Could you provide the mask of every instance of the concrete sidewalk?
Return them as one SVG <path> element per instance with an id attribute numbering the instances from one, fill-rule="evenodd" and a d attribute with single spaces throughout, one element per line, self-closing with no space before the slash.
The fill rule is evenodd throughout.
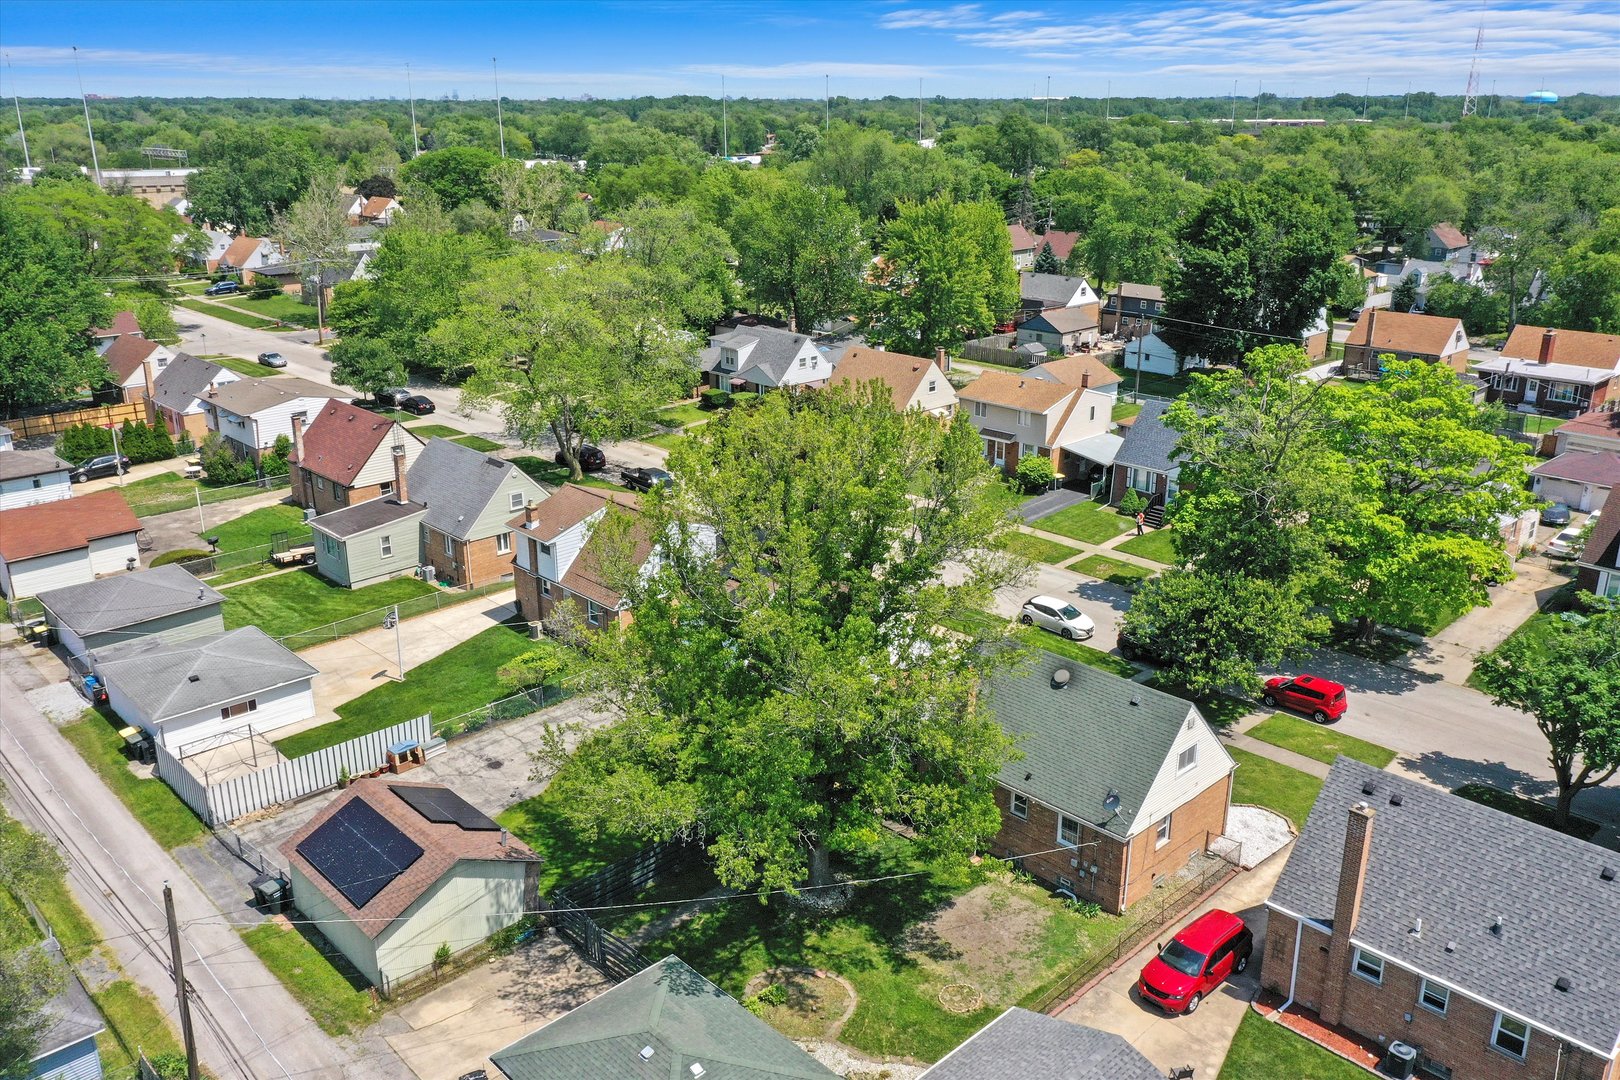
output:
<path id="1" fill-rule="evenodd" d="M 1551 599 L 1571 579 L 1535 559 L 1523 559 L 1515 564 L 1516 578 L 1491 589 L 1491 604 L 1472 609 L 1394 663 L 1408 670 L 1437 677 L 1462 686 L 1471 674 L 1478 656 L 1495 648 Z"/>
<path id="2" fill-rule="evenodd" d="M 1081 549 L 1082 553 L 1081 558 L 1091 555 L 1100 555 L 1157 572 L 1166 569 L 1165 565 L 1132 553 L 1118 550 L 1110 545 L 1120 543 L 1132 537 L 1134 533 L 1123 534 L 1104 544 L 1095 544 L 1056 533 L 1049 532 L 1027 525 L 1019 526 L 1021 531 L 1037 537 Z"/>

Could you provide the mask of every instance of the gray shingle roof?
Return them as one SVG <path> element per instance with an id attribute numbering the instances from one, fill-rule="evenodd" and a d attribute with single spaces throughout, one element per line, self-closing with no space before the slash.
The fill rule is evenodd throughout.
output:
<path id="1" fill-rule="evenodd" d="M 925 1072 L 921 1080 L 1163 1080 L 1164 1073 L 1120 1036 L 1013 1006 Z"/>
<path id="2" fill-rule="evenodd" d="M 773 381 L 780 382 L 805 344 L 811 339 L 806 335 L 766 326 L 740 327 L 714 338 L 715 343 L 701 352 L 699 359 L 701 370 L 713 370 L 718 363 L 722 346 L 739 348 L 751 340 L 757 342 L 751 352 L 739 360 L 737 372 L 757 368 L 770 375 Z"/>
<path id="3" fill-rule="evenodd" d="M 345 539 L 425 512 L 428 507 L 418 502 L 399 503 L 392 497 L 372 499 L 322 515 L 311 520 L 311 527 L 340 539 Z"/>
<path id="4" fill-rule="evenodd" d="M 415 502 L 423 503 L 429 508 L 423 522 L 433 529 L 457 539 L 467 539 L 478 517 L 513 475 L 524 482 L 531 498 L 543 497 L 543 490 L 510 462 L 440 438 L 432 438 L 426 445 L 407 473 L 408 493 Z"/>
<path id="5" fill-rule="evenodd" d="M 41 593 L 37 598 L 50 612 L 53 625 L 65 626 L 81 636 L 115 629 L 188 611 L 217 608 L 225 599 L 222 595 L 179 566 L 170 565 L 113 576 Z"/>
<path id="6" fill-rule="evenodd" d="M 20 479 L 71 470 L 73 465 L 49 451 L 10 450 L 0 454 L 0 480 Z"/>
<path id="7" fill-rule="evenodd" d="M 1159 473 L 1168 473 L 1180 466 L 1171 458 L 1180 434 L 1164 425 L 1163 418 L 1169 403 L 1149 400 L 1126 431 L 1115 462 Z"/>
<path id="8" fill-rule="evenodd" d="M 279 376 L 271 378 L 246 378 L 221 386 L 208 401 L 238 416 L 249 416 L 283 403 L 306 398 L 342 398 L 348 396 L 335 388 L 297 377 Z"/>
<path id="9" fill-rule="evenodd" d="M 1096 318 L 1082 307 L 1064 307 L 1049 309 L 1023 323 L 1021 328 L 1061 334 L 1077 332 L 1098 326 Z"/>
<path id="10" fill-rule="evenodd" d="M 44 1007 L 44 1016 L 48 1025 L 42 1034 L 32 1061 L 37 1061 L 51 1054 L 81 1042 L 106 1030 L 103 1018 L 77 976 L 67 964 L 57 939 L 51 938 L 34 947 L 46 952 L 53 962 L 65 969 L 65 979 L 61 990 Z"/>
<path id="11" fill-rule="evenodd" d="M 1002 766 L 999 782 L 1118 836 L 1130 836 L 1137 816 L 1193 705 L 1184 700 L 1042 650 L 1012 669 L 991 678 L 987 701 L 998 723 L 1015 741 L 1023 756 Z M 1051 676 L 1061 668 L 1071 672 L 1068 686 L 1054 689 Z M 1117 814 L 1104 809 L 1104 799 L 1111 791 L 1120 797 Z"/>
<path id="12" fill-rule="evenodd" d="M 1396 964 L 1423 972 L 1551 1031 L 1582 1042 L 1608 1057 L 1620 1034 L 1620 880 L 1601 881 L 1602 867 L 1620 868 L 1620 855 L 1462 798 L 1340 756 L 1334 765 L 1268 902 L 1284 910 L 1331 926 L 1349 810 L 1364 801 L 1375 810 L 1361 913 L 1352 939 Z M 1574 984 L 1568 993 L 1554 988 L 1560 976 Z M 1491 931 L 1498 915 L 1504 923 L 1500 936 Z M 1409 932 L 1421 917 L 1422 935 Z"/>
<path id="13" fill-rule="evenodd" d="M 1088 284 L 1083 278 L 1061 275 L 1030 272 L 1022 272 L 1020 276 L 1020 294 L 1022 300 L 1057 305 L 1067 303 Z"/>
<path id="14" fill-rule="evenodd" d="M 827 1080 L 837 1076 L 679 959 L 671 955 L 489 1057 L 510 1080 L 692 1080 L 691 1065 L 701 1063 L 704 1080 Z"/>
<path id="15" fill-rule="evenodd" d="M 220 365 L 179 351 L 155 378 L 153 400 L 157 405 L 179 413 L 189 408 L 197 397 L 202 394 L 223 369 Z"/>
<path id="16" fill-rule="evenodd" d="M 110 685 L 114 685 L 153 722 L 235 700 L 319 674 L 315 668 L 252 625 L 221 634 L 172 644 L 152 637 L 126 645 L 97 650 L 91 654 L 92 667 Z"/>

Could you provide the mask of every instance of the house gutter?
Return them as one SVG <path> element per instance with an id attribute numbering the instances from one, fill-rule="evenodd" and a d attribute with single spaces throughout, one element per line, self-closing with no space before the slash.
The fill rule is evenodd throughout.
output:
<path id="1" fill-rule="evenodd" d="M 1279 1022 L 1289 1006 L 1293 1004 L 1296 995 L 1297 975 L 1302 935 L 1304 923 L 1302 919 L 1295 919 L 1296 927 L 1291 965 L 1290 983 L 1288 996 L 1271 1018 L 1275 1022 Z"/>

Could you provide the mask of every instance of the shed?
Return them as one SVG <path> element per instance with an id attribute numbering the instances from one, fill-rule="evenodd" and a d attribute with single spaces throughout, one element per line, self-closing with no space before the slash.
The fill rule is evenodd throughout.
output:
<path id="1" fill-rule="evenodd" d="M 65 974 L 62 988 L 44 1007 L 45 1027 L 27 1072 L 21 1075 L 28 1080 L 101 1080 L 103 1070 L 96 1038 L 106 1027 L 100 1012 L 73 970 L 67 963 L 57 940 L 53 937 L 38 945 Z"/>
<path id="2" fill-rule="evenodd" d="M 64 647 L 76 657 L 92 650 L 122 645 L 147 636 L 156 636 L 172 643 L 225 632 L 221 612 L 224 596 L 175 564 L 50 590 L 37 596 Z"/>
<path id="3" fill-rule="evenodd" d="M 295 907 L 368 979 L 386 993 L 402 981 L 430 969 L 440 944 L 449 944 L 454 953 L 470 948 L 538 907 L 539 856 L 450 789 L 439 785 L 407 784 L 385 777 L 357 781 L 280 846 L 290 868 Z"/>
<path id="4" fill-rule="evenodd" d="M 247 727 L 259 735 L 315 716 L 312 681 L 319 671 L 253 625 L 210 636 L 173 643 L 156 637 L 90 653 L 90 664 L 106 685 L 110 708 L 128 724 L 142 728 L 177 755 L 233 740 Z"/>
<path id="5" fill-rule="evenodd" d="M 0 510 L 0 593 L 13 600 L 130 569 L 140 557 L 136 538 L 141 526 L 120 492 L 112 489 L 87 495 L 9 510 Z"/>

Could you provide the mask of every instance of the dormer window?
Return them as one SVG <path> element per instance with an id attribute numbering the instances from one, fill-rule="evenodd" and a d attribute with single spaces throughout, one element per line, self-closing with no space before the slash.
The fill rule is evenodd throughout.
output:
<path id="1" fill-rule="evenodd" d="M 734 370 L 736 366 L 737 356 L 735 349 L 729 348 L 722 348 L 721 355 L 721 367 L 726 370 Z"/>

